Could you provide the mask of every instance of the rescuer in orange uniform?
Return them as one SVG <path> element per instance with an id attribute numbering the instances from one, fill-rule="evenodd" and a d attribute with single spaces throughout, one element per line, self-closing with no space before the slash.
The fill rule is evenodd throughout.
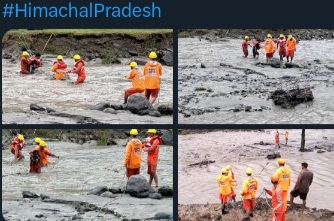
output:
<path id="1" fill-rule="evenodd" d="M 157 98 L 159 93 L 160 87 L 160 80 L 162 73 L 162 65 L 158 62 L 156 60 L 158 55 L 154 52 L 150 52 L 149 57 L 150 61 L 146 63 L 143 69 L 143 73 L 145 77 L 145 95 L 151 104 L 153 104 Z"/>
<path id="2" fill-rule="evenodd" d="M 282 34 L 280 34 L 279 38 L 277 40 L 277 48 L 279 51 L 280 61 L 283 61 L 283 59 L 286 55 L 286 40 L 284 35 Z"/>
<path id="3" fill-rule="evenodd" d="M 272 220 L 275 221 L 285 221 L 285 213 L 283 199 L 283 191 L 281 187 L 278 182 L 279 182 L 279 177 L 276 175 L 272 175 L 271 177 L 271 181 L 273 185 L 273 187 L 272 191 L 269 190 L 265 188 L 264 189 L 268 194 L 272 196 L 272 201 L 271 199 L 272 205 Z"/>
<path id="4" fill-rule="evenodd" d="M 242 48 L 244 55 L 245 58 L 249 57 L 248 56 L 248 46 L 251 46 L 248 41 L 249 40 L 249 36 L 245 36 L 244 39 L 244 41 L 242 43 Z"/>
<path id="5" fill-rule="evenodd" d="M 73 84 L 79 84 L 83 83 L 86 78 L 85 69 L 85 65 L 83 60 L 81 60 L 80 56 L 76 54 L 73 58 L 75 61 L 73 69 L 67 72 L 68 73 L 76 73 L 78 76 L 77 81 Z"/>
<path id="6" fill-rule="evenodd" d="M 30 74 L 29 69 L 29 58 L 28 60 L 29 53 L 27 51 L 23 51 L 21 56 L 21 60 L 20 65 L 21 63 L 21 69 L 20 73 L 23 74 Z"/>
<path id="7" fill-rule="evenodd" d="M 227 171 L 229 176 L 232 178 L 231 185 L 231 193 L 229 199 L 230 197 L 231 201 L 236 202 L 235 198 L 236 196 L 236 194 L 234 190 L 236 186 L 236 182 L 233 170 L 232 169 L 231 165 L 228 165 L 225 167 Z"/>
<path id="8" fill-rule="evenodd" d="M 295 38 L 292 37 L 292 35 L 289 35 L 286 42 L 287 50 L 287 62 L 289 62 L 289 57 L 291 57 L 291 64 L 292 62 L 292 61 L 294 57 L 294 53 L 296 50 L 296 43 L 297 45 Z"/>
<path id="9" fill-rule="evenodd" d="M 246 173 L 248 177 L 244 180 L 242 189 L 240 193 L 242 195 L 243 201 L 243 206 L 246 212 L 246 215 L 247 219 L 250 219 L 250 217 L 253 217 L 253 211 L 255 207 L 256 202 L 255 200 L 256 192 L 258 188 L 258 179 L 253 177 L 252 175 L 253 171 L 251 168 L 247 168 L 246 171 Z"/>
<path id="10" fill-rule="evenodd" d="M 277 129 L 275 136 L 275 148 L 277 151 L 280 147 L 279 137 L 279 133 Z"/>
<path id="11" fill-rule="evenodd" d="M 282 159 L 278 159 L 278 163 L 279 167 L 276 172 L 276 174 L 279 178 L 279 185 L 282 187 L 283 195 L 284 211 L 286 211 L 287 207 L 287 199 L 289 191 L 289 189 L 291 181 L 291 170 L 285 166 L 285 160 L 281 158 Z"/>
<path id="12" fill-rule="evenodd" d="M 219 176 L 218 176 L 216 180 L 219 190 L 219 199 L 221 200 L 222 208 L 222 215 L 230 213 L 226 210 L 225 209 L 227 203 L 229 199 L 229 197 L 231 193 L 231 184 L 232 178 L 233 177 L 229 176 L 227 169 L 226 171 L 226 168 L 222 168 L 221 173 L 223 174 Z"/>
<path id="13" fill-rule="evenodd" d="M 285 137 L 286 143 L 287 144 L 289 138 L 289 134 L 287 130 L 285 133 Z"/>
<path id="14" fill-rule="evenodd" d="M 156 173 L 157 168 L 158 158 L 160 145 L 162 144 L 162 139 L 156 133 L 158 132 L 154 129 L 148 129 L 147 133 L 150 139 L 145 142 L 144 145 L 144 151 L 148 153 L 147 159 L 148 167 L 149 180 L 149 183 L 151 186 L 153 179 L 156 187 L 158 187 L 158 180 L 157 171 Z"/>
<path id="15" fill-rule="evenodd" d="M 271 34 L 269 34 L 267 35 L 267 39 L 265 39 L 264 43 L 264 47 L 266 54 L 266 60 L 267 64 L 269 60 L 270 59 L 272 58 L 274 53 L 275 53 L 275 44 L 273 40 L 272 41 L 272 37 Z"/>
<path id="16" fill-rule="evenodd" d="M 32 150 L 29 152 L 30 156 L 33 156 L 33 152 L 37 149 L 40 159 L 41 166 L 47 166 L 49 162 L 48 160 L 48 156 L 55 157 L 59 159 L 59 156 L 57 156 L 51 153 L 48 149 L 45 142 L 42 140 L 41 140 L 38 146 L 37 146 Z"/>
<path id="17" fill-rule="evenodd" d="M 51 67 L 51 72 L 55 72 L 53 80 L 65 80 L 66 78 L 66 71 L 67 65 L 64 60 L 63 62 L 63 57 L 60 55 L 57 56 L 57 61 L 54 62 L 52 68 Z"/>
<path id="18" fill-rule="evenodd" d="M 124 96 L 124 104 L 126 104 L 129 96 L 136 93 L 141 93 L 145 91 L 145 78 L 143 74 L 138 70 L 136 62 L 131 62 L 130 65 L 131 70 L 127 77 L 126 78 L 130 80 L 132 80 L 132 87 L 130 88 L 125 89 Z"/>
<path id="19" fill-rule="evenodd" d="M 20 134 L 18 134 L 13 140 L 11 146 L 11 151 L 13 155 L 14 153 L 14 158 L 16 161 L 20 161 L 20 160 L 24 159 L 24 157 L 22 153 L 21 152 L 21 151 L 23 148 L 25 144 L 24 143 L 24 136 Z"/>
<path id="20" fill-rule="evenodd" d="M 138 139 L 137 140 L 138 131 L 135 129 L 131 129 L 130 132 L 130 141 L 127 143 L 125 156 L 124 159 L 124 165 L 126 169 L 126 175 L 129 179 L 130 176 L 140 174 L 141 161 L 142 157 L 142 150 L 143 146 L 142 142 Z"/>

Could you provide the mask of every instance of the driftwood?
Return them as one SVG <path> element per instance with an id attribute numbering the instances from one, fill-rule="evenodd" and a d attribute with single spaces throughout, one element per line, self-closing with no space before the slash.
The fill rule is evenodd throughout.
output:
<path id="1" fill-rule="evenodd" d="M 269 98 L 273 100 L 275 104 L 287 109 L 302 103 L 306 102 L 311 101 L 314 99 L 313 94 L 310 88 L 306 88 L 302 89 L 294 89 L 287 91 L 281 90 L 277 90 L 272 93 Z"/>
<path id="2" fill-rule="evenodd" d="M 207 165 L 211 163 L 215 163 L 215 161 L 209 160 L 205 160 L 197 163 L 190 164 L 187 166 L 196 166 L 199 165 L 197 166 Z"/>

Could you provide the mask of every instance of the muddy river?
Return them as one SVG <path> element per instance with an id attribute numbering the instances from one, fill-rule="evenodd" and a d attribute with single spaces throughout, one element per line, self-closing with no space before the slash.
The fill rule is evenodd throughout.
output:
<path id="1" fill-rule="evenodd" d="M 46 65 L 35 72 L 37 74 L 29 75 L 25 75 L 19 74 L 19 62 L 13 63 L 6 59 L 2 59 L 2 109 L 4 113 L 2 116 L 2 123 L 13 123 L 76 123 L 74 119 L 43 114 L 31 113 L 29 109 L 30 104 L 34 103 L 43 107 L 48 107 L 60 112 L 68 113 L 73 115 L 78 114 L 96 119 L 103 123 L 172 123 L 172 116 L 163 116 L 159 118 L 148 116 L 137 116 L 128 111 L 120 111 L 116 114 L 110 114 L 99 111 L 91 111 L 90 108 L 101 102 L 105 102 L 118 105 L 123 104 L 124 89 L 131 86 L 131 82 L 124 78 L 129 73 L 128 60 L 122 61 L 123 65 L 102 65 L 97 61 L 91 61 L 86 63 L 86 79 L 84 83 L 80 85 L 72 85 L 71 82 L 75 82 L 77 78 L 77 74 L 69 74 L 69 78 L 65 81 L 56 81 L 52 80 L 51 65 L 55 59 L 55 55 L 43 55 L 42 62 Z M 173 72 L 172 67 L 164 66 L 162 79 L 161 90 L 158 98 L 154 105 L 155 106 L 163 104 L 172 104 L 173 100 Z M 65 59 L 69 68 L 72 68 L 73 59 Z M 138 67 L 142 70 L 142 65 Z"/>
<path id="2" fill-rule="evenodd" d="M 264 187 L 271 188 L 270 177 L 278 169 L 277 160 L 267 160 L 266 155 L 272 153 L 274 148 L 274 139 L 276 130 L 253 131 L 226 131 L 228 130 L 198 134 L 179 135 L 178 159 L 178 188 L 178 204 L 195 204 L 220 203 L 218 196 L 218 188 L 216 183 L 216 179 L 220 174 L 221 168 L 229 164 L 232 166 L 237 182 L 236 193 L 237 191 L 237 201 L 241 200 L 240 192 L 242 183 L 246 176 L 245 171 L 247 167 L 252 167 L 254 176 L 259 179 L 259 191 L 256 192 L 258 197 L 261 193 Z M 314 172 L 314 179 L 307 198 L 307 206 L 313 208 L 334 210 L 333 198 L 334 194 L 330 190 L 334 188 L 333 181 L 334 177 L 333 173 L 334 167 L 332 161 L 334 155 L 333 151 L 334 137 L 334 130 L 310 130 L 306 129 L 306 148 L 313 148 L 317 146 L 328 150 L 324 153 L 310 152 L 298 152 L 301 139 L 301 130 L 289 130 L 290 137 L 287 145 L 281 144 L 281 155 L 286 161 L 286 165 L 292 170 L 292 179 L 290 190 L 294 187 L 299 173 L 301 169 L 300 163 L 306 161 L 309 165 L 308 169 Z M 203 161 L 204 160 L 214 160 L 215 162 L 208 165 L 198 166 L 187 166 L 191 164 Z M 284 138 L 284 131 L 280 130 L 280 138 L 282 144 Z M 267 143 L 272 143 L 272 145 L 259 145 L 260 141 Z M 300 204 L 302 201 L 297 197 L 294 202 Z"/>
<path id="3" fill-rule="evenodd" d="M 173 198 L 164 198 L 160 200 L 156 200 L 147 198 L 142 199 L 131 197 L 127 194 L 120 194 L 115 198 L 111 199 L 98 196 L 86 195 L 90 190 L 98 186 L 103 186 L 119 188 L 124 188 L 126 184 L 125 170 L 123 164 L 125 145 L 126 140 L 120 140 L 117 146 L 97 146 L 94 142 L 81 145 L 72 143 L 60 142 L 47 142 L 51 152 L 60 156 L 60 159 L 54 158 L 50 158 L 50 165 L 46 168 L 42 168 L 42 174 L 28 174 L 29 168 L 28 153 L 33 146 L 28 146 L 23 149 L 23 153 L 25 157 L 24 162 L 13 162 L 13 156 L 8 149 L 2 151 L 2 205 L 4 216 L 7 220 L 26 220 L 29 218 L 36 221 L 35 214 L 42 214 L 48 218 L 43 220 L 72 220 L 72 216 L 77 216 L 78 214 L 73 205 L 69 205 L 54 203 L 42 203 L 39 201 L 27 201 L 22 200 L 22 191 L 30 191 L 37 194 L 45 194 L 58 199 L 87 202 L 100 207 L 114 210 L 120 214 L 125 218 L 132 219 L 144 219 L 152 217 L 158 212 L 173 213 Z M 173 186 L 173 146 L 161 146 L 160 151 L 160 157 L 158 168 L 159 186 Z M 91 211 L 78 215 L 84 220 L 122 220 L 112 214 L 96 211 Z M 144 152 L 142 161 L 141 174 L 148 179 L 146 160 L 146 154 Z"/>
<path id="4" fill-rule="evenodd" d="M 263 49 L 259 50 L 260 55 L 258 60 L 253 59 L 251 46 L 249 49 L 249 56 L 245 60 L 241 47 L 242 40 L 230 39 L 222 39 L 214 41 L 209 41 L 202 38 L 201 42 L 198 38 L 179 38 L 178 43 L 179 50 L 178 55 L 178 71 L 179 123 L 238 123 L 313 123 L 325 124 L 334 122 L 334 116 L 332 112 L 334 108 L 333 103 L 334 79 L 333 75 L 334 61 L 334 40 L 324 40 L 300 41 L 297 45 L 297 49 L 293 62 L 301 68 L 276 68 L 266 65 L 254 65 L 259 62 L 265 63 L 265 54 Z M 290 109 L 285 109 L 274 105 L 273 100 L 269 99 L 270 92 L 280 89 L 288 90 L 306 87 L 312 87 L 314 101 L 300 104 Z M 234 108 L 239 105 L 252 107 L 251 112 L 233 112 Z M 206 68 L 200 68 L 202 62 Z M 278 52 L 273 56 L 278 59 Z"/>

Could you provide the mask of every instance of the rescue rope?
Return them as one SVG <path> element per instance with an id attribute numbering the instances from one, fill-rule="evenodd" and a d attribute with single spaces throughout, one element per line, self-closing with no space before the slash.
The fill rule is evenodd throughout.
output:
<path id="1" fill-rule="evenodd" d="M 21 34 L 20 33 L 19 38 L 22 42 L 24 47 L 25 47 L 27 51 L 30 51 L 29 46 L 25 39 L 25 37 Z M 24 43 L 23 40 L 21 38 L 21 36 L 24 40 Z"/>
<path id="2" fill-rule="evenodd" d="M 43 49 L 42 51 L 43 53 L 45 49 L 51 38 L 55 31 L 50 35 L 50 36 Z"/>

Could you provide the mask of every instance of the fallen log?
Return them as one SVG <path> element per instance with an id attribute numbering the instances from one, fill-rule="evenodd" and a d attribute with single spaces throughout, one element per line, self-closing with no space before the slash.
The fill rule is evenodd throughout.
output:
<path id="1" fill-rule="evenodd" d="M 190 164 L 187 166 L 198 166 L 196 165 L 202 166 L 203 165 L 207 165 L 211 163 L 215 163 L 215 161 L 209 160 L 205 160 L 197 163 Z"/>

